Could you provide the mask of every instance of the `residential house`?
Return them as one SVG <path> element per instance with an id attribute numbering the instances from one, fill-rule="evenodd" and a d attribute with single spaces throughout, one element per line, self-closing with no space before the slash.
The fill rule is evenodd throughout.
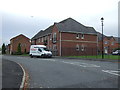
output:
<path id="1" fill-rule="evenodd" d="M 10 40 L 10 54 L 15 54 L 16 53 L 18 49 L 18 45 L 20 44 L 21 48 L 21 52 L 24 53 L 26 52 L 27 54 L 29 52 L 30 46 L 31 45 L 30 40 L 29 38 L 22 34 L 19 35 L 11 39 Z"/>
<path id="2" fill-rule="evenodd" d="M 71 18 L 67 18 L 69 19 L 66 19 L 58 23 L 54 23 L 54 25 L 52 25 L 46 29 L 44 30 L 39 31 L 31 40 L 31 44 L 44 45 L 46 45 L 48 49 L 50 49 L 53 53 L 54 55 L 61 56 L 71 56 L 71 55 L 73 56 L 80 55 L 78 56 L 83 55 L 96 55 L 97 53 L 97 33 L 93 27 L 88 27 L 83 25 L 75 20 Z"/>
<path id="3" fill-rule="evenodd" d="M 119 37 L 107 36 L 103 35 L 103 43 L 102 42 L 102 34 L 100 33 L 98 33 L 98 52 L 101 53 L 102 53 L 102 43 L 103 45 L 103 50 L 104 48 L 103 52 L 104 50 L 104 54 L 111 54 L 114 50 L 119 48 L 120 42 L 120 38 Z"/>
<path id="4" fill-rule="evenodd" d="M 6 46 L 6 54 L 10 54 L 10 44 L 9 44 L 7 45 Z"/>

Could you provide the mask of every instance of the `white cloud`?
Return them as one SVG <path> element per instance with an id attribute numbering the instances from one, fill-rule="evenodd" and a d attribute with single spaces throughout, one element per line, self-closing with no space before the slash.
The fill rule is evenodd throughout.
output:
<path id="1" fill-rule="evenodd" d="M 78 16 L 86 14 L 92 15 L 97 14 L 104 13 L 108 10 L 111 10 L 111 8 L 115 7 L 116 4 L 118 0 L 3 0 L 2 4 L 3 6 L 3 10 L 8 12 L 13 13 L 27 15 L 32 15 L 44 17 L 68 17 L 69 15 L 72 16 Z"/>
<path id="2" fill-rule="evenodd" d="M 30 30 L 34 29 L 35 30 L 29 32 L 32 33 L 34 34 L 32 35 L 27 32 L 28 36 L 32 36 L 36 33 L 34 32 L 38 32 L 38 29 L 44 29 L 51 25 L 55 22 L 59 22 L 69 17 L 71 17 L 81 23 L 85 25 L 94 27 L 97 31 L 101 31 L 101 23 L 100 18 L 103 17 L 105 18 L 104 23 L 105 24 L 104 29 L 105 34 L 112 35 L 117 35 L 117 25 L 118 15 L 117 11 L 118 7 L 118 1 L 120 0 L 2 0 L 0 7 L 2 12 L 4 12 L 8 14 L 8 16 L 12 15 L 15 16 L 10 19 L 16 19 L 16 23 L 14 24 L 19 24 L 21 30 L 20 31 L 18 26 L 17 28 L 18 28 L 15 33 L 15 29 L 13 26 L 12 30 L 14 31 L 14 37 L 16 33 L 22 33 L 20 32 L 26 33 L 26 29 L 27 31 L 28 29 Z M 23 22 L 26 23 L 28 25 L 24 24 L 23 28 L 21 25 L 23 25 Z M 30 18 L 30 16 L 33 16 L 33 18 Z M 6 42 L 9 41 L 7 38 Z M 13 35 L 12 33 L 11 36 Z M 22 22 L 21 21 L 22 20 L 23 20 Z M 114 30 L 114 34 L 113 32 Z M 11 38 L 10 36 L 9 38 Z"/>

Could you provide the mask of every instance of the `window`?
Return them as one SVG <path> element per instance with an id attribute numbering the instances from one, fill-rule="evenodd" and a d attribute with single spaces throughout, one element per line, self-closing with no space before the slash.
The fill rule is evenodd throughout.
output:
<path id="1" fill-rule="evenodd" d="M 53 42 L 54 44 L 57 40 L 57 36 L 55 32 L 53 35 Z"/>
<path id="2" fill-rule="evenodd" d="M 52 40 L 52 33 L 50 36 L 50 40 Z"/>
<path id="3" fill-rule="evenodd" d="M 79 45 L 77 43 L 76 47 L 76 51 L 79 51 Z"/>
<path id="4" fill-rule="evenodd" d="M 85 49 L 84 45 L 81 45 L 81 51 L 84 51 Z"/>
<path id="5" fill-rule="evenodd" d="M 84 39 L 84 34 L 81 34 L 81 39 Z"/>
<path id="6" fill-rule="evenodd" d="M 51 45 L 49 47 L 50 50 L 52 50 Z"/>
<path id="7" fill-rule="evenodd" d="M 108 41 L 104 41 L 104 44 L 108 44 Z"/>
<path id="8" fill-rule="evenodd" d="M 43 36 L 42 38 L 42 43 L 43 41 Z"/>
<path id="9" fill-rule="evenodd" d="M 79 39 L 79 34 L 76 34 L 76 39 Z"/>
<path id="10" fill-rule="evenodd" d="M 57 50 L 57 46 L 55 45 L 53 45 L 53 50 Z"/>
<path id="11" fill-rule="evenodd" d="M 114 42 L 111 42 L 111 45 L 114 45 Z"/>
<path id="12" fill-rule="evenodd" d="M 39 39 L 39 44 L 40 42 L 40 37 Z"/>

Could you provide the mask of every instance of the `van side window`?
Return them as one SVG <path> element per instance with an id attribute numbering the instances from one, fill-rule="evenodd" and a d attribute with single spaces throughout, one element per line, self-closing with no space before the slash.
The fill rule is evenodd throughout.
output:
<path id="1" fill-rule="evenodd" d="M 36 48 L 40 48 L 38 47 L 33 47 Z"/>
<path id="2" fill-rule="evenodd" d="M 39 48 L 38 47 L 38 51 L 42 52 L 43 51 Z"/>

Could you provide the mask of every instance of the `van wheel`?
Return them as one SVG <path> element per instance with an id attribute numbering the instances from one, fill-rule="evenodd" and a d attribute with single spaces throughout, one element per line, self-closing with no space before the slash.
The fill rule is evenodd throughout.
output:
<path id="1" fill-rule="evenodd" d="M 34 58 L 32 57 L 34 56 L 30 55 L 31 58 Z"/>

